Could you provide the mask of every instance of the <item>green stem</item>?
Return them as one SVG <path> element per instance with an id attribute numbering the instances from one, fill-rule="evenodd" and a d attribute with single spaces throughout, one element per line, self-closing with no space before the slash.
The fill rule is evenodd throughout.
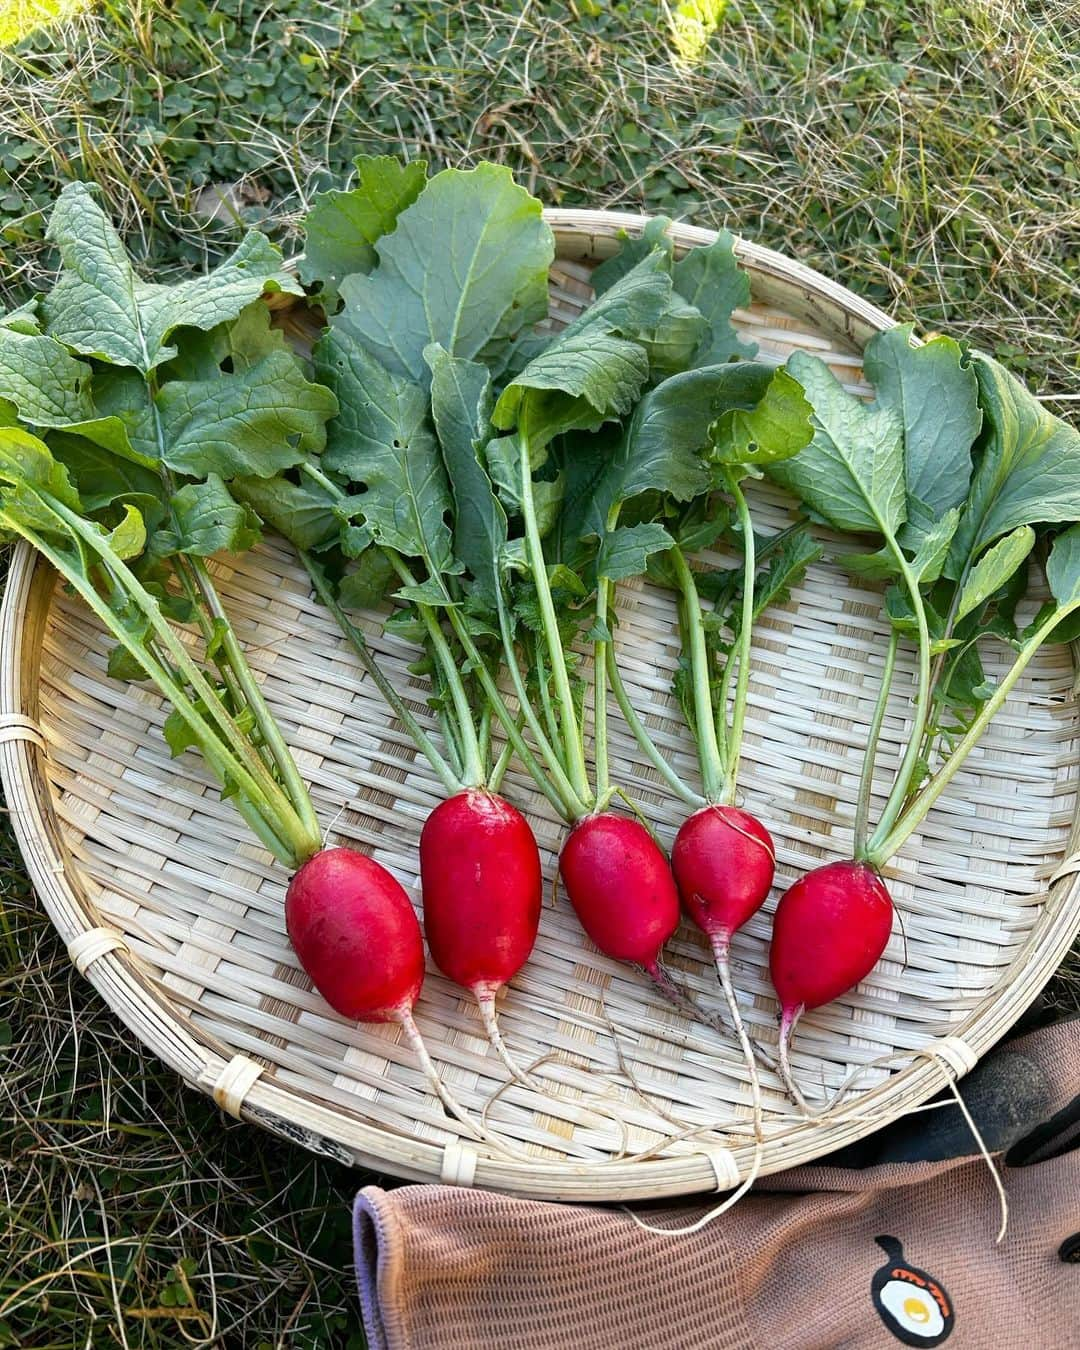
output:
<path id="1" fill-rule="evenodd" d="M 559 814 L 571 823 L 589 812 L 589 805 L 576 797 L 568 780 L 556 761 L 551 766 L 550 776 L 539 762 L 526 742 L 498 687 L 456 610 L 452 607 L 449 612 L 450 622 L 467 655 L 476 668 L 476 674 L 487 698 L 520 759 L 539 789 Z M 527 699 L 522 702 L 520 694 L 521 711 L 534 731 L 539 725 Z M 519 675 L 515 686 L 521 681 L 514 659 L 511 670 Z"/>
<path id="2" fill-rule="evenodd" d="M 548 649 L 559 709 L 564 755 L 564 766 L 575 794 L 580 801 L 592 803 L 583 744 L 548 578 L 545 559 L 533 502 L 532 471 L 528 440 L 523 434 L 520 438 L 520 491 L 522 516 L 525 528 L 526 549 L 533 581 L 536 588 L 544 634 Z"/>
<path id="3" fill-rule="evenodd" d="M 261 688 L 251 669 L 225 612 L 203 559 L 193 558 L 191 564 L 207 607 L 212 617 L 220 621 L 223 634 L 222 649 L 278 770 L 286 791 L 306 829 L 318 837 L 321 831 L 310 795 L 276 721 L 267 704 Z"/>
<path id="4" fill-rule="evenodd" d="M 505 743 L 502 750 L 497 759 L 488 780 L 489 790 L 493 793 L 498 793 L 514 753 L 514 743 L 508 739 Z M 519 720 L 519 731 L 522 722 Z"/>
<path id="5" fill-rule="evenodd" d="M 595 782 L 597 803 L 604 803 L 610 796 L 610 773 L 608 741 L 606 654 L 611 642 L 605 638 L 597 638 L 594 642 L 593 701 Z M 602 631 L 606 629 L 613 584 L 607 577 L 599 577 L 597 588 L 596 619 L 597 628 Z"/>
<path id="6" fill-rule="evenodd" d="M 174 572 L 180 582 L 187 600 L 194 614 L 205 644 L 209 647 L 215 636 L 214 627 L 204 604 L 198 587 L 191 574 L 187 555 L 177 555 L 174 560 Z M 213 659 L 229 695 L 232 712 L 239 712 L 243 705 L 241 690 L 223 654 L 219 652 Z M 269 767 L 270 762 L 267 755 L 262 755 Z"/>
<path id="7" fill-rule="evenodd" d="M 619 707 L 640 748 L 672 790 L 691 807 L 698 808 L 706 804 L 705 798 L 694 792 L 684 781 L 658 747 L 634 708 L 630 699 L 617 664 L 614 644 L 610 644 L 607 653 L 607 673 Z"/>
<path id="8" fill-rule="evenodd" d="M 891 531 L 883 530 L 887 544 L 894 556 L 908 591 L 915 615 L 918 629 L 918 653 L 917 698 L 913 724 L 904 757 L 879 822 L 867 846 L 869 855 L 875 853 L 881 841 L 892 828 L 908 795 L 910 785 L 918 766 L 930 705 L 930 641 L 925 608 L 917 580 Z"/>
<path id="9" fill-rule="evenodd" d="M 481 710 L 479 722 L 479 732 L 478 736 L 482 763 L 486 771 L 489 762 L 491 749 L 491 724 L 492 714 L 490 705 L 485 702 Z"/>
<path id="10" fill-rule="evenodd" d="M 421 602 L 415 602 L 419 615 L 427 633 L 436 660 L 441 670 L 454 707 L 458 740 L 463 756 L 463 787 L 481 786 L 484 782 L 484 766 L 472 710 L 457 664 L 449 647 L 437 616 L 432 607 Z M 402 557 L 388 547 L 384 552 L 402 581 L 409 586 L 416 585 L 416 580 Z"/>
<path id="11" fill-rule="evenodd" d="M 745 497 L 738 483 L 729 475 L 728 488 L 735 501 L 743 536 L 743 588 L 741 624 L 737 645 L 737 681 L 726 748 L 727 764 L 720 800 L 724 804 L 730 804 L 734 801 L 749 687 L 751 646 L 754 612 L 755 542 L 750 513 Z"/>
<path id="12" fill-rule="evenodd" d="M 866 853 L 870 804 L 876 753 L 892 682 L 898 645 L 898 634 L 894 628 L 890 634 L 878 695 L 868 735 L 859 786 L 854 827 L 854 852 L 856 859 L 863 859 Z"/>
<path id="13" fill-rule="evenodd" d="M 134 601 L 175 663 L 177 669 L 206 707 L 206 716 L 218 726 L 223 739 L 241 761 L 248 763 L 253 778 L 260 782 L 263 796 L 269 800 L 274 810 L 283 809 L 296 816 L 294 806 L 222 704 L 217 693 L 161 613 L 158 603 L 143 587 L 136 577 L 111 551 L 96 527 L 58 501 L 50 501 L 49 506 L 92 551 L 123 592 Z"/>
<path id="14" fill-rule="evenodd" d="M 546 767 L 547 773 L 566 807 L 557 808 L 571 821 L 588 812 L 588 804 L 579 800 L 561 763 L 552 742 L 548 740 L 537 716 L 520 671 L 502 586 L 496 577 L 495 598 L 505 666 L 509 673 L 521 715 L 531 733 Z M 513 720 L 493 680 L 488 682 L 499 701 L 492 705 L 509 735 L 509 725 Z M 545 674 L 542 697 L 547 699 L 547 679 Z M 540 661 L 540 649 L 536 649 L 536 659 Z M 557 727 L 552 740 L 558 741 Z M 485 685 L 485 690 L 490 700 L 492 696 Z M 549 715 L 554 723 L 553 712 Z"/>
<path id="15" fill-rule="evenodd" d="M 451 770 L 456 781 L 464 782 L 464 761 L 454 721 L 445 706 L 440 706 L 437 711 L 436 715 L 447 751 Z M 432 679 L 440 692 L 443 686 L 440 674 L 437 669 L 432 672 Z"/>
<path id="16" fill-rule="evenodd" d="M 943 633 L 945 639 L 951 638 L 959 602 L 974 562 L 974 556 L 969 553 L 953 591 Z M 935 745 L 939 733 L 935 724 L 936 719 L 931 719 L 924 733 L 920 757 L 927 765 L 931 764 Z M 930 681 L 931 690 L 935 689 L 940 679 L 945 664 L 952 654 L 955 659 L 955 654 L 943 649 L 936 657 L 931 670 Z"/>
<path id="17" fill-rule="evenodd" d="M 550 743 L 556 743 L 559 738 L 559 731 L 550 694 L 550 675 L 540 645 L 533 645 L 533 658 L 535 663 L 537 683 L 545 725 Z"/>
<path id="18" fill-rule="evenodd" d="M 705 796 L 708 802 L 721 801 L 726 768 L 719 751 L 713 704 L 708 652 L 702 618 L 700 600 L 693 575 L 679 546 L 675 545 L 669 552 L 680 588 L 686 624 L 697 735 L 697 749 Z"/>
<path id="19" fill-rule="evenodd" d="M 381 671 L 372 654 L 365 635 L 352 621 L 341 606 L 322 569 L 307 552 L 300 550 L 299 556 L 308 573 L 319 599 L 330 612 L 359 658 L 364 669 L 396 716 L 430 764 L 448 793 L 452 795 L 462 789 L 463 785 L 393 686 Z"/>
<path id="20" fill-rule="evenodd" d="M 999 710 L 1040 646 L 1063 619 L 1080 607 L 1080 602 L 1074 602 L 1055 611 L 1026 643 L 1009 671 L 980 712 L 943 767 L 912 801 L 895 828 L 878 842 L 873 839 L 866 860 L 879 867 L 898 851 L 919 826 L 980 738 L 986 727 Z"/>
<path id="21" fill-rule="evenodd" d="M 17 520 L 3 512 L 0 519 L 46 558 L 143 670 L 187 724 L 209 765 L 223 786 L 230 783 L 238 789 L 237 807 L 260 839 L 281 863 L 294 869 L 320 848 L 321 839 L 309 840 L 283 794 L 280 811 L 249 766 L 254 753 L 249 744 L 239 755 L 233 746 L 225 744 L 182 687 L 161 662 L 153 657 L 144 644 L 134 639 L 123 626 L 116 623 L 116 616 L 85 575 L 78 573 L 65 557 Z M 177 664 L 182 676 L 190 682 L 192 672 L 201 680 L 200 673 L 186 654 Z M 114 576 L 126 580 L 114 567 Z M 256 759 L 264 775 L 266 767 Z M 60 504 L 49 503 L 55 511 Z"/>

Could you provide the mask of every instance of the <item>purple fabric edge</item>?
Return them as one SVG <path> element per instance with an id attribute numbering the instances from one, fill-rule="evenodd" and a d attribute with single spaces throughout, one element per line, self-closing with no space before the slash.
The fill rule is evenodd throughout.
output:
<path id="1" fill-rule="evenodd" d="M 357 1193 L 352 1210 L 354 1260 L 362 1320 L 370 1350 L 390 1350 L 390 1341 L 379 1289 L 388 1277 L 388 1265 L 394 1258 L 392 1237 L 388 1231 L 387 1217 L 380 1210 L 379 1201 L 384 1194 L 379 1187 L 366 1187 Z"/>

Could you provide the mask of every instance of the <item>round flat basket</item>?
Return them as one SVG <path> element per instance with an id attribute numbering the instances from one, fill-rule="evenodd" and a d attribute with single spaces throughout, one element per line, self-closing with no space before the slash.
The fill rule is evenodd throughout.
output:
<path id="1" fill-rule="evenodd" d="M 514 1056 L 545 1080 L 543 1095 L 513 1083 L 487 1042 L 472 1000 L 431 969 L 416 1014 L 441 1077 L 477 1121 L 483 1115 L 504 1148 L 479 1141 L 441 1109 L 397 1027 L 353 1025 L 334 1014 L 311 988 L 288 944 L 282 912 L 286 876 L 256 842 L 193 752 L 172 762 L 161 733 L 165 710 L 153 690 L 106 676 L 107 635 L 25 547 L 14 555 L 1 619 L 0 762 L 7 802 L 32 881 L 75 961 L 134 1036 L 227 1110 L 330 1156 L 417 1180 L 447 1180 L 551 1199 L 605 1201 L 703 1192 L 747 1175 L 754 1161 L 747 1075 L 735 1042 L 679 1015 L 632 969 L 598 956 L 552 883 L 563 826 L 515 765 L 503 789 L 532 819 L 546 860 L 547 896 L 535 954 L 501 999 L 500 1022 Z M 816 1158 L 901 1116 L 965 1070 L 1012 1025 L 1059 964 L 1080 924 L 1080 891 L 1074 871 L 1079 724 L 1069 648 L 1056 645 L 1034 660 L 978 748 L 887 873 L 901 918 L 883 960 L 859 989 L 802 1020 L 792 1066 L 809 1099 L 820 1101 L 862 1065 L 852 1091 L 822 1119 L 802 1119 L 766 1073 L 762 1175 Z M 857 782 L 887 637 L 873 583 L 855 581 L 833 561 L 834 541 L 822 532 L 825 555 L 786 603 L 767 612 L 757 628 L 741 790 L 747 805 L 769 824 L 778 846 L 777 891 L 734 941 L 735 978 L 753 1034 L 775 1042 L 777 1013 L 766 964 L 771 912 L 780 889 L 817 862 L 850 855 Z M 312 791 L 329 838 L 373 854 L 417 896 L 417 844 L 422 821 L 441 797 L 438 781 L 361 671 L 287 546 L 272 537 L 248 555 L 214 566 L 228 610 Z M 860 348 L 890 317 L 834 283 L 778 254 L 741 240 L 736 247 L 752 281 L 753 305 L 736 319 L 763 359 L 779 363 L 796 347 L 820 354 L 849 387 L 861 390 Z M 674 604 L 666 593 L 639 583 L 619 587 L 617 639 L 632 701 L 683 773 L 695 777 L 694 752 L 669 689 L 679 653 Z M 646 224 L 641 216 L 550 210 L 559 255 L 551 274 L 553 322 L 566 321 L 590 301 L 589 267 Z M 682 814 L 612 710 L 612 768 L 670 844 Z M 431 725 L 424 682 L 408 672 L 416 653 L 372 616 L 364 621 L 381 666 L 425 725 Z M 719 992 L 703 937 L 685 924 L 667 948 L 668 965 L 703 1004 L 720 1008 Z M 894 767 L 910 721 L 914 665 L 901 662 L 882 735 L 881 771 Z M 751 503 L 762 531 L 792 518 L 780 492 L 759 486 Z M 313 320 L 277 297 L 283 327 L 310 338 Z M 679 226 L 671 231 L 679 251 L 711 241 L 711 232 Z M 985 656 L 991 675 L 1005 666 L 991 648 Z"/>

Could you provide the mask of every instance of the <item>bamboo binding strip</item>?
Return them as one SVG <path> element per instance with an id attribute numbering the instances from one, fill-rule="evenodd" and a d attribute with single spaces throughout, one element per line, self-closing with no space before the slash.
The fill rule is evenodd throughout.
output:
<path id="1" fill-rule="evenodd" d="M 511 1051 L 549 1084 L 544 1097 L 506 1082 L 469 999 L 431 970 L 417 1011 L 420 1028 L 450 1090 L 508 1144 L 512 1157 L 476 1139 L 441 1110 L 395 1028 L 352 1026 L 327 1009 L 300 971 L 283 931 L 284 875 L 255 842 L 193 753 L 170 762 L 156 693 L 106 677 L 107 637 L 25 547 L 15 552 L 0 620 L 0 772 L 19 843 L 36 889 L 77 964 L 129 1029 L 185 1079 L 232 1112 L 331 1156 L 416 1179 L 485 1186 L 543 1198 L 591 1201 L 670 1196 L 734 1185 L 754 1163 L 746 1073 L 735 1045 L 670 1010 L 635 973 L 594 953 L 565 902 L 547 897 L 536 953 L 501 1002 L 500 1020 Z M 870 978 L 847 998 L 803 1019 L 793 1069 L 811 1099 L 868 1065 L 834 1117 L 802 1122 L 765 1074 L 766 1128 L 761 1175 L 813 1159 L 899 1117 L 968 1069 L 1018 1018 L 1063 958 L 1080 924 L 1077 809 L 1078 719 L 1068 650 L 1042 652 L 920 832 L 887 871 L 905 925 Z M 848 853 L 860 760 L 885 644 L 876 593 L 831 562 L 828 551 L 788 603 L 763 617 L 756 639 L 742 785 L 747 804 L 769 823 L 779 850 L 774 898 L 735 940 L 733 955 L 747 1021 L 761 1040 L 775 1039 L 775 1007 L 765 969 L 770 913 L 780 888 L 806 867 Z M 360 671 L 285 545 L 271 538 L 250 555 L 214 566 L 226 604 L 333 839 L 371 852 L 416 893 L 416 848 L 421 822 L 441 795 L 438 783 Z M 819 353 L 851 388 L 863 389 L 859 349 L 890 317 L 833 282 L 772 251 L 739 241 L 755 299 L 737 323 L 765 359 L 779 362 L 796 346 Z M 694 755 L 668 691 L 678 651 L 673 603 L 659 590 L 620 587 L 618 636 L 631 696 L 659 742 L 692 777 Z M 606 212 L 548 211 L 560 254 L 551 276 L 553 321 L 566 322 L 589 301 L 589 268 L 645 219 Z M 614 712 L 611 731 L 612 774 L 633 790 L 669 844 L 682 816 Z M 669 947 L 669 964 L 702 1002 L 720 1004 L 708 951 L 701 937 L 684 925 Z M 421 720 L 430 726 L 423 684 L 407 672 L 414 652 L 366 621 L 379 662 Z M 523 774 L 512 769 L 504 790 L 533 820 L 551 879 L 562 829 Z M 895 762 L 910 711 L 913 665 L 901 663 L 882 736 L 882 766 Z M 773 530 L 790 519 L 783 494 L 765 486 L 751 502 L 761 530 Z M 280 322 L 302 337 L 314 331 L 310 315 L 275 298 Z M 679 250 L 710 241 L 710 231 L 675 226 Z"/>

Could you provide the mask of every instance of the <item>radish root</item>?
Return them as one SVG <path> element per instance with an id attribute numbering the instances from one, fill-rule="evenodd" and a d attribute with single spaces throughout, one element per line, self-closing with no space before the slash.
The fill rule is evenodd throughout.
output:
<path id="1" fill-rule="evenodd" d="M 637 967 L 650 978 L 658 989 L 671 1004 L 694 1020 L 709 1026 L 720 1034 L 727 1033 L 723 1023 L 717 1015 L 703 1008 L 684 990 L 674 982 L 659 960 Z"/>
<path id="2" fill-rule="evenodd" d="M 711 937 L 716 968 L 732 1021 L 748 1069 L 752 1103 L 754 1136 L 759 1145 L 763 1142 L 762 1111 L 761 1091 L 754 1051 L 741 1016 L 731 978 L 729 953 L 730 945 L 730 932 L 720 931 Z"/>
<path id="3" fill-rule="evenodd" d="M 415 1055 L 432 1089 L 447 1112 L 457 1120 L 476 1138 L 486 1143 L 503 1155 L 518 1161 L 528 1161 L 527 1155 L 512 1148 L 496 1135 L 482 1125 L 478 1125 L 444 1085 L 431 1059 L 421 1034 L 409 1009 L 403 1008 L 395 1014 L 407 1043 Z"/>
<path id="4" fill-rule="evenodd" d="M 512 1078 L 522 1086 L 535 1091 L 543 1090 L 539 1080 L 532 1076 L 518 1064 L 505 1044 L 497 1019 L 495 991 L 489 988 L 477 987 L 474 992 L 485 1031 L 492 1046 Z"/>
<path id="5" fill-rule="evenodd" d="M 797 1107 L 806 1117 L 811 1118 L 821 1114 L 821 1111 L 812 1109 L 806 1101 L 792 1075 L 789 1056 L 791 1039 L 795 1029 L 805 1009 L 803 1003 L 792 1009 L 784 1009 L 781 1020 L 779 1042 L 778 1072 L 786 1092 Z"/>

